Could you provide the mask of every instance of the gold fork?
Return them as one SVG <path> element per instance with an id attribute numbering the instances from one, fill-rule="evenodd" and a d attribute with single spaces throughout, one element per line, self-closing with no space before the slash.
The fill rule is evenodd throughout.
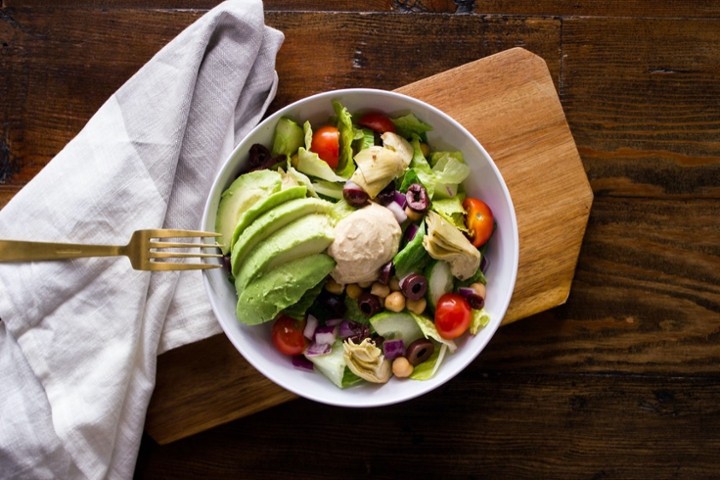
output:
<path id="1" fill-rule="evenodd" d="M 200 240 L 221 236 L 214 232 L 172 229 L 145 229 L 135 231 L 127 245 L 103 245 L 60 243 L 8 240 L 0 240 L 0 262 L 43 261 L 91 257 L 116 256 L 127 256 L 130 260 L 132 267 L 137 270 L 159 271 L 178 270 L 207 269 L 221 267 L 221 263 L 204 263 L 203 259 L 222 258 L 222 253 L 204 253 L 204 249 L 219 249 L 218 243 L 191 242 L 186 240 L 195 237 Z M 198 258 L 202 261 L 191 263 L 177 260 Z M 162 239 L 183 239 L 183 241 L 167 241 Z M 188 249 L 199 249 L 199 251 L 185 251 Z"/>

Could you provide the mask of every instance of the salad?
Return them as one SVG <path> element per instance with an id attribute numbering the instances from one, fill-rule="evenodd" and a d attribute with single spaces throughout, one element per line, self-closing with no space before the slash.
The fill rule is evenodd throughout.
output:
<path id="1" fill-rule="evenodd" d="M 431 378 L 464 337 L 477 334 L 490 320 L 484 308 L 487 263 L 484 254 L 495 227 L 492 211 L 482 199 L 467 196 L 462 183 L 471 173 L 460 151 L 436 150 L 426 136 L 433 128 L 411 113 L 393 117 L 377 111 L 349 112 L 339 101 L 332 101 L 334 116 L 321 125 L 283 116 L 276 125 L 272 145 L 255 144 L 250 148 L 248 166 L 221 195 L 216 221 L 229 278 L 238 292 L 237 319 L 249 325 L 271 324 L 270 342 L 298 368 L 319 371 L 341 389 L 365 382 L 386 383 L 393 377 L 423 380 Z"/>

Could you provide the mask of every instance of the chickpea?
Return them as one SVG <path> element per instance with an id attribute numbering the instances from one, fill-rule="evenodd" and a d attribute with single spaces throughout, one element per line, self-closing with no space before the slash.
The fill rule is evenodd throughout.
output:
<path id="1" fill-rule="evenodd" d="M 404 296 L 401 292 L 397 291 L 389 294 L 385 299 L 384 305 L 386 309 L 394 312 L 398 313 L 404 310 L 406 304 L 406 300 Z"/>
<path id="2" fill-rule="evenodd" d="M 422 314 L 425 310 L 427 306 L 427 302 L 424 297 L 417 300 L 413 300 L 409 299 L 406 300 L 406 305 L 407 309 L 416 314 Z"/>
<path id="3" fill-rule="evenodd" d="M 486 298 L 486 287 L 483 283 L 477 282 L 470 285 L 470 287 L 474 290 L 477 295 L 484 299 Z"/>
<path id="4" fill-rule="evenodd" d="M 349 298 L 357 300 L 361 294 L 362 294 L 363 290 L 359 285 L 355 284 L 350 284 L 346 286 L 346 293 Z"/>
<path id="5" fill-rule="evenodd" d="M 399 279 L 398 278 L 393 276 L 390 280 L 388 285 L 391 291 L 399 291 L 400 289 Z"/>
<path id="6" fill-rule="evenodd" d="M 329 292 L 330 293 L 338 295 L 342 294 L 345 288 L 344 285 L 338 283 L 331 279 L 329 279 L 325 284 L 325 290 Z"/>
<path id="7" fill-rule="evenodd" d="M 390 292 L 390 290 L 389 286 L 377 282 L 372 285 L 371 289 L 371 293 L 379 297 L 384 298 L 388 296 Z"/>
<path id="8" fill-rule="evenodd" d="M 392 363 L 392 371 L 395 376 L 399 378 L 407 378 L 413 373 L 414 369 L 413 365 L 405 358 L 405 357 L 401 356 L 394 359 Z"/>
<path id="9" fill-rule="evenodd" d="M 363 289 L 371 287 L 371 286 L 373 282 L 371 281 L 366 281 L 362 282 L 358 282 L 358 285 Z"/>

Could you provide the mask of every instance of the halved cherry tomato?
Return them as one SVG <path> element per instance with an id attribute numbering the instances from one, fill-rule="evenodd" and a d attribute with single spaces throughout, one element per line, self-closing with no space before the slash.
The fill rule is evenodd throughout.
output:
<path id="1" fill-rule="evenodd" d="M 340 144 L 340 134 L 338 128 L 328 125 L 320 128 L 316 131 L 313 134 L 310 150 L 315 153 L 333 169 L 338 168 Z"/>
<path id="2" fill-rule="evenodd" d="M 286 355 L 292 356 L 301 354 L 304 350 L 306 346 L 306 340 L 303 333 L 305 326 L 305 320 L 297 320 L 286 315 L 282 314 L 277 317 L 272 326 L 271 338 L 273 343 L 277 350 Z"/>
<path id="3" fill-rule="evenodd" d="M 396 132 L 396 128 L 395 125 L 389 117 L 379 112 L 368 112 L 360 117 L 358 121 L 359 125 L 380 133 L 391 132 Z"/>
<path id="4" fill-rule="evenodd" d="M 446 293 L 439 298 L 436 306 L 434 319 L 436 328 L 440 336 L 446 339 L 453 339 L 457 338 L 466 332 L 471 324 L 472 316 L 471 308 L 467 300 L 459 294 L 455 293 Z"/>
<path id="5" fill-rule="evenodd" d="M 492 211 L 486 203 L 476 198 L 467 197 L 463 202 L 463 206 L 467 212 L 466 225 L 470 233 L 470 239 L 473 245 L 478 248 L 485 244 L 489 239 L 493 232 L 494 222 Z"/>

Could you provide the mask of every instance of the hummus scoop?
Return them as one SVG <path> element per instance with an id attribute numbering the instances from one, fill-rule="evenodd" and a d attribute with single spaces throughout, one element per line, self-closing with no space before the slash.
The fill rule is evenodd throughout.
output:
<path id="1" fill-rule="evenodd" d="M 388 209 L 378 204 L 372 202 L 366 206 L 353 212 L 338 222 L 335 228 L 333 241 L 328 248 L 328 254 L 335 260 L 336 265 L 330 275 L 337 283 L 346 284 L 364 282 L 370 282 L 378 279 L 381 268 L 392 259 L 398 250 L 402 233 L 401 229 L 393 213 Z"/>

